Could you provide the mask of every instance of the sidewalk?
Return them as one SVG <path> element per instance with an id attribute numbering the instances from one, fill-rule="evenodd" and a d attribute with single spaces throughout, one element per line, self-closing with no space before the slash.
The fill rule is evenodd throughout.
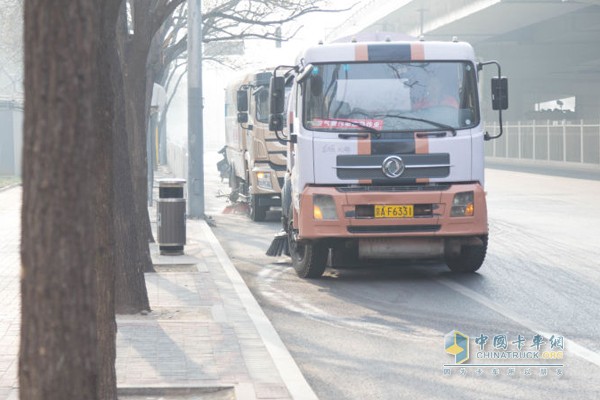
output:
<path id="1" fill-rule="evenodd" d="M 20 257 L 19 253 L 20 239 L 20 225 L 21 187 L 17 187 L 5 190 L 0 190 L 0 400 L 18 400 L 18 394 L 16 389 L 17 385 L 19 338 L 20 330 Z"/>
<path id="2" fill-rule="evenodd" d="M 188 220 L 185 256 L 161 257 L 155 244 L 150 247 L 157 272 L 145 274 L 152 312 L 147 315 L 119 315 L 117 341 L 117 382 L 121 399 L 317 399 L 277 334 L 205 221 Z M 20 312 L 19 252 L 21 187 L 0 192 L 0 400 L 16 400 Z M 151 209 L 151 218 L 155 219 L 155 211 Z"/>

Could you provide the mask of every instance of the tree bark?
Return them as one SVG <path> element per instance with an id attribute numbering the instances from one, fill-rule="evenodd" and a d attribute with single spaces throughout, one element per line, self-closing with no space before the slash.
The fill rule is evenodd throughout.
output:
<path id="1" fill-rule="evenodd" d="M 115 363 L 116 359 L 116 335 L 117 327 L 115 317 L 115 286 L 116 268 L 115 243 L 116 231 L 114 221 L 115 216 L 114 169 L 113 143 L 116 130 L 115 119 L 116 114 L 117 94 L 123 94 L 116 91 L 114 82 L 120 81 L 121 73 L 116 45 L 116 26 L 121 0 L 105 0 L 101 9 L 101 38 L 98 55 L 100 73 L 97 80 L 99 97 L 98 115 L 99 125 L 99 141 L 96 153 L 99 165 L 99 188 L 95 206 L 96 212 L 95 224 L 99 242 L 95 265 L 98 300 L 96 304 L 99 367 L 98 374 L 98 399 L 117 400 Z"/>
<path id="2" fill-rule="evenodd" d="M 131 154 L 126 119 L 124 80 L 122 72 L 117 80 L 113 82 L 115 91 L 119 92 L 115 102 L 114 162 L 115 174 L 115 215 L 116 245 L 115 250 L 117 274 L 115 293 L 116 299 L 116 313 L 121 314 L 133 314 L 150 309 L 144 275 L 144 271 L 152 267 L 147 238 L 139 229 L 137 222 L 142 218 L 142 212 L 148 216 L 145 198 L 141 203 L 134 195 Z M 118 48 L 124 52 L 125 20 L 120 19 L 118 31 Z M 122 55 L 118 58 L 111 58 L 115 69 L 122 70 Z M 122 6 L 121 19 L 125 14 Z"/>
<path id="3" fill-rule="evenodd" d="M 127 36 L 124 40 L 122 64 L 124 76 L 125 99 L 126 119 L 132 166 L 134 193 L 137 202 L 143 212 L 142 218 L 137 221 L 139 231 L 146 243 L 154 241 L 146 206 L 148 197 L 147 139 L 148 119 L 153 83 L 152 77 L 147 75 L 147 61 L 151 42 L 154 34 L 151 30 L 153 15 L 152 11 L 155 6 L 156 1 L 140 0 L 133 0 L 134 18 L 134 34 Z M 146 271 L 153 271 L 152 264 L 147 266 Z"/>
<path id="4" fill-rule="evenodd" d="M 21 246 L 22 270 L 22 324 L 19 366 L 20 398 L 29 400 L 98 399 L 98 360 L 96 303 L 97 289 L 94 266 L 100 251 L 94 225 L 98 217 L 93 208 L 101 186 L 98 177 L 100 165 L 97 156 L 99 135 L 98 104 L 98 39 L 101 33 L 99 15 L 101 4 L 98 0 L 58 0 L 53 2 L 30 0 L 25 3 L 25 99 L 22 229 Z"/>
<path id="5" fill-rule="evenodd" d="M 117 114 L 118 128 L 115 133 L 114 151 L 115 163 L 115 217 L 114 221 L 116 233 L 116 245 L 115 249 L 117 276 L 115 289 L 116 303 L 116 314 L 133 314 L 150 309 L 147 291 L 145 283 L 144 272 L 148 265 L 152 265 L 149 252 L 148 244 L 144 236 L 137 229 L 135 222 L 139 217 L 140 212 L 136 204 L 133 192 L 129 146 L 125 125 L 124 102 L 121 95 L 116 104 L 121 106 Z"/>

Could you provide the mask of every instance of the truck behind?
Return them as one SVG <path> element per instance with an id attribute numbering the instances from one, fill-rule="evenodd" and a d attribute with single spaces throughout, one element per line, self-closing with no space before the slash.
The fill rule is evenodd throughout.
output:
<path id="1" fill-rule="evenodd" d="M 231 83 L 226 89 L 225 113 L 226 125 L 226 159 L 229 164 L 228 172 L 229 184 L 236 198 L 241 198 L 249 203 L 249 217 L 254 221 L 261 221 L 265 219 L 268 210 L 273 206 L 279 207 L 281 203 L 280 195 L 286 169 L 286 149 L 285 142 L 277 138 L 275 134 L 268 129 L 269 109 L 269 87 L 272 71 L 262 70 L 249 73 Z"/>

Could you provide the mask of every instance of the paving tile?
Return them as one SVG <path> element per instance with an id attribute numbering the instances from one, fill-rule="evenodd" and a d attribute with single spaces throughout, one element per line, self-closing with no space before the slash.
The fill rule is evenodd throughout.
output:
<path id="1" fill-rule="evenodd" d="M 196 269 L 175 269 L 146 274 L 146 282 L 151 308 L 155 311 L 145 316 L 117 316 L 117 383 L 122 386 L 142 385 L 153 386 L 182 384 L 209 387 L 235 385 L 237 399 L 290 399 L 289 394 L 252 322 L 208 240 L 201 234 L 202 230 L 190 223 L 185 261 Z M 20 327 L 20 260 L 19 251 L 21 190 L 0 191 L 0 400 L 18 400 L 17 368 Z M 175 256 L 161 261 L 179 262 Z M 153 243 L 152 251 L 158 251 Z"/>

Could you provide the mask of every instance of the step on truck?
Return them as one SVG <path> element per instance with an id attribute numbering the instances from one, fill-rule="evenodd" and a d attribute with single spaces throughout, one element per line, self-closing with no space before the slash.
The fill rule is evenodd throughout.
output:
<path id="1" fill-rule="evenodd" d="M 229 164 L 227 170 L 230 187 L 233 193 L 230 198 L 248 201 L 250 218 L 255 221 L 264 220 L 270 207 L 282 205 L 280 195 L 286 169 L 286 144 L 269 130 L 269 87 L 272 70 L 262 70 L 247 74 L 231 83 L 226 89 L 225 111 L 226 127 L 226 137 L 225 158 Z"/>
<path id="2" fill-rule="evenodd" d="M 453 272 L 474 272 L 483 264 L 488 244 L 488 227 L 484 181 L 484 141 L 501 136 L 490 137 L 484 130 L 480 109 L 479 76 L 484 66 L 495 63 L 498 76 L 491 80 L 492 103 L 502 125 L 502 110 L 508 107 L 507 81 L 496 61 L 477 62 L 472 46 L 463 42 L 387 42 L 339 43 L 310 47 L 300 55 L 294 67 L 278 67 L 271 83 L 269 128 L 287 143 L 287 169 L 282 195 L 282 231 L 274 240 L 284 240 L 296 272 L 303 278 L 319 278 L 327 266 L 344 266 L 360 260 L 442 259 Z M 291 85 L 289 104 L 285 107 L 285 85 Z M 281 77 L 277 70 L 284 70 L 286 77 Z"/>

